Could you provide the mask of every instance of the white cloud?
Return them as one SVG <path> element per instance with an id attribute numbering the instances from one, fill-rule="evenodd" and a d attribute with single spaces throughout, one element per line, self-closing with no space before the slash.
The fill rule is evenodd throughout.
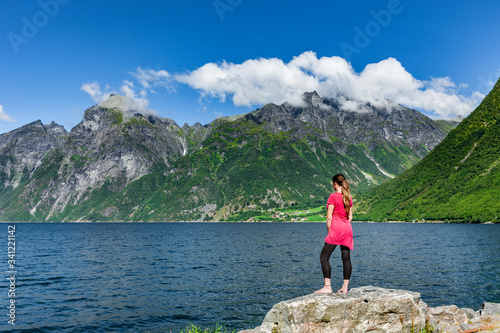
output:
<path id="1" fill-rule="evenodd" d="M 124 84 L 120 88 L 121 94 L 128 98 L 131 102 L 130 108 L 137 112 L 141 113 L 144 115 L 153 114 L 157 113 L 154 111 L 149 109 L 149 101 L 146 97 L 147 93 L 144 89 L 138 92 L 140 93 L 136 93 L 134 89 L 134 85 L 132 82 L 124 80 Z"/>
<path id="2" fill-rule="evenodd" d="M 459 115 L 465 116 L 471 112 L 480 101 L 481 94 L 475 93 L 470 97 L 462 96 L 458 89 L 464 89 L 463 85 L 457 86 L 449 77 L 433 78 L 429 81 L 415 79 L 395 58 L 389 58 L 374 64 L 368 64 L 362 72 L 356 73 L 350 64 L 343 58 L 334 56 L 318 58 L 314 52 L 305 52 L 286 63 L 276 58 L 266 59 L 262 58 L 248 60 L 240 64 L 223 62 L 219 64 L 209 63 L 188 73 L 175 75 L 176 80 L 200 91 L 201 98 L 216 98 L 223 102 L 230 97 L 235 105 L 244 105 L 249 106 L 270 103 L 280 104 L 287 101 L 293 104 L 300 104 L 302 93 L 315 90 L 323 97 L 338 98 L 343 103 L 342 108 L 349 110 L 356 110 L 364 103 L 369 102 L 376 105 L 386 104 L 389 99 L 406 106 L 426 111 L 434 116 L 447 118 Z"/>
<path id="3" fill-rule="evenodd" d="M 316 90 L 323 98 L 335 98 L 339 100 L 342 109 L 363 112 L 366 102 L 378 106 L 391 107 L 390 100 L 408 107 L 421 110 L 436 118 L 450 118 L 458 115 L 467 116 L 485 96 L 478 91 L 474 91 L 469 98 L 460 92 L 468 86 L 464 84 L 456 85 L 450 77 L 438 77 L 427 80 L 419 80 L 406 70 L 398 60 L 390 58 L 368 65 L 358 74 L 344 58 L 335 56 L 318 58 L 314 52 L 308 51 L 297 56 L 287 63 L 277 58 L 269 58 L 249 59 L 240 64 L 229 63 L 225 61 L 221 63 L 208 63 L 195 70 L 184 73 L 171 74 L 163 70 L 144 69 L 140 67 L 128 74 L 132 76 L 133 80 L 124 80 L 122 86 L 115 92 L 107 85 L 103 92 L 98 82 L 85 83 L 81 88 L 89 94 L 95 102 L 100 102 L 108 98 L 111 93 L 123 94 L 133 101 L 137 107 L 146 110 L 149 105 L 148 95 L 157 93 L 159 88 L 164 88 L 169 92 L 175 92 L 175 84 L 181 83 L 186 84 L 200 93 L 199 103 L 205 108 L 207 103 L 214 99 L 224 103 L 229 98 L 235 106 L 258 106 L 268 103 L 280 104 L 286 101 L 296 105 L 302 105 L 302 93 Z"/>
<path id="4" fill-rule="evenodd" d="M 177 81 L 187 84 L 193 88 L 200 90 L 203 97 L 216 97 L 223 103 L 228 95 L 232 95 L 232 100 L 235 105 L 245 105 L 264 104 L 269 102 L 282 103 L 286 101 L 297 104 L 303 100 L 301 96 L 304 91 L 311 91 L 317 89 L 317 82 L 305 73 L 288 66 L 279 59 L 268 59 L 248 60 L 241 64 L 233 64 L 224 62 L 220 65 L 209 63 L 192 72 L 175 76 Z"/>
<path id="5" fill-rule="evenodd" d="M 4 106 L 0 105 L 0 121 L 13 122 L 15 122 L 15 119 L 14 119 L 7 114 L 3 109 L 3 107 Z"/>
<path id="6" fill-rule="evenodd" d="M 172 92 L 176 91 L 173 85 L 173 78 L 167 71 L 163 70 L 156 71 L 152 69 L 145 70 L 140 67 L 138 67 L 135 72 L 129 72 L 129 74 L 136 78 L 141 85 L 146 89 L 151 89 L 156 86 L 165 87 L 168 91 Z"/>
<path id="7" fill-rule="evenodd" d="M 149 109 L 149 100 L 147 97 L 149 93 L 156 94 L 155 87 L 163 87 L 170 92 L 175 92 L 172 76 L 167 72 L 163 70 L 157 71 L 150 69 L 146 70 L 138 67 L 135 72 L 129 72 L 130 75 L 137 80 L 142 88 L 138 89 L 132 81 L 128 80 L 124 80 L 118 90 L 114 90 L 107 83 L 103 92 L 101 90 L 99 82 L 92 82 L 83 84 L 81 90 L 86 91 L 96 103 L 100 103 L 108 99 L 111 94 L 121 94 L 128 98 L 129 102 L 127 103 L 126 112 L 128 117 L 131 110 L 141 113 L 145 115 L 150 114 L 157 114 L 154 110 Z"/>
<path id="8" fill-rule="evenodd" d="M 126 80 L 124 80 L 122 85 L 117 92 L 108 85 L 106 85 L 104 93 L 100 88 L 100 84 L 96 82 L 87 83 L 82 85 L 81 90 L 86 91 L 97 104 L 105 101 L 109 98 L 111 94 L 119 94 L 124 96 L 128 99 L 126 105 L 122 105 L 121 108 L 126 117 L 132 117 L 134 113 L 140 113 L 144 115 L 157 114 L 154 110 L 149 109 L 149 100 L 145 97 L 147 93 L 144 89 L 136 93 L 133 82 Z"/>
<path id="9" fill-rule="evenodd" d="M 500 70 L 499 68 L 497 72 L 493 74 L 489 74 L 487 78 L 485 78 L 482 76 L 478 76 L 478 84 L 475 90 L 479 92 L 480 91 L 487 92 L 491 90 L 500 76 Z"/>
<path id="10" fill-rule="evenodd" d="M 105 100 L 110 96 L 111 92 L 103 93 L 100 89 L 100 85 L 99 83 L 94 81 L 95 82 L 87 83 L 82 85 L 81 90 L 87 92 L 94 101 L 94 102 L 99 103 Z M 106 86 L 106 90 L 110 90 L 109 86 Z"/>

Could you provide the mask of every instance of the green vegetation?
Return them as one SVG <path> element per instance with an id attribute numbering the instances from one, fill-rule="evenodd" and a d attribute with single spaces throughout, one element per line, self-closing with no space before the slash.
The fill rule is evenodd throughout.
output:
<path id="1" fill-rule="evenodd" d="M 236 213 L 228 217 L 225 221 L 233 221 L 238 222 L 242 221 L 255 222 L 326 222 L 326 206 L 322 206 L 313 208 L 300 208 L 296 205 L 292 204 L 290 207 L 281 209 L 272 209 L 256 211 L 251 210 L 240 213 Z M 325 203 L 326 199 L 324 199 Z"/>
<path id="2" fill-rule="evenodd" d="M 394 179 L 358 196 L 358 207 L 355 219 L 380 221 L 395 220 L 437 220 L 453 222 L 500 222 L 500 150 L 500 79 L 494 88 L 470 116 L 465 119 L 429 154 L 420 162 Z"/>
<path id="3" fill-rule="evenodd" d="M 123 121 L 123 114 L 121 110 L 114 108 L 111 109 L 107 108 L 101 108 L 111 116 L 113 120 L 112 124 L 115 125 L 121 125 Z"/>
<path id="4" fill-rule="evenodd" d="M 150 123 L 148 119 L 142 116 L 137 116 L 128 120 L 126 123 L 129 126 L 138 125 L 143 126 L 147 126 L 153 128 L 154 126 Z"/>
<path id="5" fill-rule="evenodd" d="M 77 155 L 72 155 L 70 159 L 75 164 L 73 164 L 75 168 L 79 168 L 86 164 L 87 162 L 92 161 L 92 159 L 85 157 L 84 157 Z"/>
<path id="6" fill-rule="evenodd" d="M 445 120 L 435 120 L 436 125 L 441 129 L 444 131 L 448 133 L 449 132 L 458 126 L 458 122 L 454 122 Z"/>
<path id="7" fill-rule="evenodd" d="M 411 152 L 408 148 L 404 147 L 398 147 L 386 144 L 382 145 L 381 144 L 377 144 L 373 153 L 375 159 L 380 165 L 384 170 L 393 175 L 399 174 L 403 172 L 417 162 L 420 159 Z M 395 163 L 397 161 L 400 163 Z"/>
<path id="8" fill-rule="evenodd" d="M 185 329 L 180 331 L 180 333 L 227 333 L 231 332 L 232 333 L 236 332 L 236 330 L 230 331 L 225 327 L 217 323 L 214 328 L 207 328 L 203 329 L 191 323 L 190 323 L 188 328 Z"/>
<path id="9" fill-rule="evenodd" d="M 36 170 L 30 179 L 26 180 L 27 177 L 22 177 L 20 185 L 14 189 L 10 186 L 3 189 L 0 193 L 0 210 L 4 212 L 2 215 L 3 220 L 10 221 L 43 221 L 45 216 L 43 212 L 50 210 L 49 203 L 41 203 L 47 190 L 51 185 L 59 182 L 59 176 L 58 172 L 65 155 L 57 150 L 55 150 L 46 155 L 41 164 Z M 24 185 L 30 184 L 26 192 L 23 194 Z M 28 209 L 35 206 L 38 208 L 30 212 Z"/>

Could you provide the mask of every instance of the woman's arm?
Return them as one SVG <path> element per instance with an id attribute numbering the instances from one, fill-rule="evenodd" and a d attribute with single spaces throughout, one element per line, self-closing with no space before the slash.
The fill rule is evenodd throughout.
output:
<path id="1" fill-rule="evenodd" d="M 327 207 L 328 207 L 327 212 L 327 228 L 329 234 L 330 230 L 332 222 L 332 217 L 334 209 L 334 205 L 329 204 Z"/>

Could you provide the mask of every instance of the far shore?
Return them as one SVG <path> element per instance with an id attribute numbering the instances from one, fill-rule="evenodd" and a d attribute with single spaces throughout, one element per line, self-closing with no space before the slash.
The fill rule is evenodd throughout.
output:
<path id="1" fill-rule="evenodd" d="M 326 223 L 326 221 L 286 221 L 280 220 L 282 221 L 63 221 L 59 222 L 47 221 L 38 221 L 34 222 L 22 221 L 0 221 L 0 223 L 8 224 L 9 223 L 23 223 L 27 224 L 31 223 L 40 224 L 44 223 L 49 224 L 57 223 L 59 224 L 64 223 L 79 224 L 106 223 L 139 223 L 143 224 L 148 223 Z M 376 224 L 374 223 L 384 224 L 386 223 L 391 224 L 402 223 L 409 224 L 498 224 L 491 222 L 458 222 L 431 220 L 433 221 L 354 221 L 350 222 L 356 224 L 365 223 Z"/>

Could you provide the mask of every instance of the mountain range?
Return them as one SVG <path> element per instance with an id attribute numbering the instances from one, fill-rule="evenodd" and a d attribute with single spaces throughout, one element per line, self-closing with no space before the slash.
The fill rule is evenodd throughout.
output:
<path id="1" fill-rule="evenodd" d="M 347 111 L 335 98 L 322 98 L 315 92 L 303 94 L 303 104 L 299 106 L 286 103 L 281 105 L 269 104 L 243 115 L 219 118 L 206 125 L 199 124 L 179 126 L 171 119 L 159 117 L 149 112 L 138 112 L 125 96 L 116 95 L 86 110 L 82 121 L 68 132 L 55 122 L 45 125 L 39 120 L 0 136 L 0 221 L 141 221 L 242 220 L 261 210 L 298 205 L 321 205 L 331 191 L 331 176 L 336 173 L 344 173 L 351 181 L 353 193 L 361 193 L 402 173 L 426 156 L 461 121 L 435 121 L 417 111 L 402 106 L 390 101 L 375 105 L 364 103 L 357 111 Z"/>

